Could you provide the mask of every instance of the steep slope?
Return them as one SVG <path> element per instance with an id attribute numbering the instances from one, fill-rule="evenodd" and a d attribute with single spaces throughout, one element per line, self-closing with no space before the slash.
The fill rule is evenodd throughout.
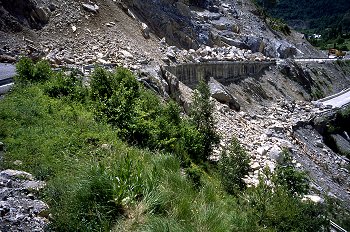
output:
<path id="1" fill-rule="evenodd" d="M 318 53 L 302 39 L 302 35 L 293 32 L 290 36 L 286 36 L 279 32 L 273 30 L 260 18 L 257 10 L 250 0 L 234 1 L 207 1 L 201 5 L 197 2 L 160 0 L 155 3 L 154 1 L 144 1 L 134 0 L 125 2 L 141 18 L 148 23 L 153 30 L 162 37 L 166 37 L 168 43 L 188 49 L 190 48 L 197 49 L 200 45 L 217 46 L 233 46 L 245 49 L 249 49 L 253 52 L 260 52 L 269 57 L 277 57 L 284 58 L 296 56 L 306 56 L 312 53 Z"/>
<path id="2" fill-rule="evenodd" d="M 4 26 L 0 29 L 0 55 L 8 55 L 17 59 L 20 55 L 29 55 L 34 59 L 45 58 L 55 66 L 69 66 L 82 69 L 85 74 L 97 63 L 109 67 L 117 65 L 128 67 L 140 76 L 146 72 L 156 78 L 158 87 L 166 92 L 173 87 L 171 82 L 166 83 L 162 78 L 159 66 L 169 64 L 232 61 L 277 61 L 278 65 L 272 66 L 260 76 L 249 75 L 227 84 L 227 89 L 237 100 L 241 107 L 241 112 L 232 111 L 223 105 L 219 105 L 217 111 L 219 120 L 218 127 L 224 135 L 221 148 L 225 147 L 232 136 L 237 136 L 255 161 L 251 165 L 255 167 L 248 179 L 255 185 L 259 174 L 265 166 L 273 167 L 275 161 L 266 155 L 277 145 L 279 153 L 285 146 L 294 154 L 299 163 L 310 169 L 315 177 L 314 182 L 320 182 L 325 194 L 334 185 L 336 190 L 332 194 L 348 202 L 348 175 L 345 170 L 340 172 L 342 183 L 337 185 L 335 178 L 337 171 L 330 173 L 317 171 L 320 165 L 326 160 L 326 167 L 331 166 L 333 159 L 327 162 L 327 157 L 337 157 L 328 148 L 321 152 L 324 156 L 317 160 L 319 149 L 304 153 L 316 160 L 308 166 L 308 158 L 303 157 L 304 147 L 308 140 L 300 142 L 296 140 L 291 127 L 299 120 L 307 120 L 312 107 L 307 101 L 336 92 L 350 85 L 349 67 L 341 64 L 296 63 L 285 58 L 302 57 L 321 57 L 325 55 L 315 49 L 304 39 L 302 34 L 292 31 L 290 35 L 286 35 L 269 27 L 251 0 L 231 1 L 205 1 L 204 6 L 197 1 L 145 0 L 128 0 L 117 2 L 113 0 L 96 0 L 87 7 L 83 5 L 86 1 L 69 0 L 65 1 L 38 1 L 39 5 L 32 5 L 30 10 L 44 9 L 50 19 L 44 23 L 14 11 L 0 2 L 1 9 L 4 13 L 0 19 Z M 321 180 L 322 175 L 328 175 L 325 181 Z M 294 112 L 295 101 L 299 102 Z M 262 151 L 260 147 L 269 147 Z M 18 0 L 18 4 L 25 2 Z"/>
<path id="3" fill-rule="evenodd" d="M 110 59 L 110 62 L 116 63 L 127 64 L 127 59 L 132 60 L 133 65 L 148 62 L 153 59 L 160 63 L 160 53 L 158 42 L 155 36 L 151 35 L 150 39 L 145 39 L 142 33 L 140 23 L 122 10 L 118 6 L 115 2 L 108 0 L 98 1 L 97 4 L 99 8 L 98 12 L 94 13 L 83 9 L 83 1 L 72 1 L 54 2 L 55 10 L 50 13 L 50 21 L 40 30 L 33 30 L 22 24 L 23 30 L 18 33 L 0 31 L 0 52 L 12 55 L 28 54 L 37 52 L 40 57 L 46 56 L 50 59 L 55 60 L 56 64 L 85 64 L 96 62 L 99 58 Z"/>
<path id="4" fill-rule="evenodd" d="M 285 19 L 291 26 L 297 29 L 312 29 L 319 32 L 323 31 L 327 28 L 336 28 L 341 27 L 344 33 L 346 32 L 350 32 L 349 16 L 350 2 L 346 0 L 340 0 L 336 1 L 328 0 L 316 0 L 308 1 L 304 0 L 298 1 L 294 0 L 290 1 L 281 0 L 277 2 L 276 6 L 267 10 L 273 15 L 277 17 Z"/>

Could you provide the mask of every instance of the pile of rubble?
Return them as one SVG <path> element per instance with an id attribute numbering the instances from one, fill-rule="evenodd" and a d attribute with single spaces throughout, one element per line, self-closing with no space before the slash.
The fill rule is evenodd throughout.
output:
<path id="1" fill-rule="evenodd" d="M 280 100 L 267 107 L 261 106 L 258 114 L 243 112 L 237 112 L 230 110 L 228 106 L 220 103 L 216 103 L 216 109 L 217 129 L 223 137 L 219 148 L 213 156 L 213 160 L 218 160 L 220 155 L 220 151 L 227 148 L 233 136 L 238 138 L 251 157 L 251 172 L 246 176 L 245 181 L 248 185 L 257 185 L 259 181 L 259 176 L 267 166 L 273 172 L 277 165 L 285 148 L 293 155 L 295 167 L 301 170 L 307 170 L 312 180 L 314 189 L 318 193 L 322 192 L 327 193 L 333 196 L 337 196 L 344 200 L 349 198 L 350 189 L 347 185 L 350 180 L 349 172 L 346 168 L 350 163 L 346 157 L 338 155 L 325 145 L 320 134 L 317 133 L 309 124 L 312 118 L 325 110 L 316 108 L 310 103 L 301 101 L 295 102 L 288 102 L 284 100 Z"/>
<path id="2" fill-rule="evenodd" d="M 0 231 L 35 231 L 37 232 L 45 230 L 49 224 L 49 213 L 47 204 L 42 201 L 37 199 L 36 194 L 45 186 L 45 182 L 34 180 L 33 176 L 27 172 L 8 169 L 0 172 L 0 184 L 1 188 L 0 193 Z"/>
<path id="3" fill-rule="evenodd" d="M 241 49 L 234 46 L 220 47 L 216 47 L 202 46 L 196 50 L 192 49 L 186 50 L 181 50 L 174 46 L 168 46 L 166 53 L 166 57 L 162 60 L 169 64 L 170 62 L 185 63 L 196 63 L 212 61 L 270 61 L 274 59 L 264 56 L 262 53 L 258 52 L 253 53 L 250 49 Z"/>

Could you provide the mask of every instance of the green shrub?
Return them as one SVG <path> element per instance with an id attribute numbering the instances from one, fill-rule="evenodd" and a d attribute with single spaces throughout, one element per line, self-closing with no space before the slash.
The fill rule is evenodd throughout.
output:
<path id="1" fill-rule="evenodd" d="M 190 167 L 186 169 L 186 174 L 187 174 L 189 178 L 192 182 L 196 189 L 199 189 L 200 185 L 201 187 L 201 182 L 202 170 L 197 166 L 193 164 L 192 163 Z"/>
<path id="2" fill-rule="evenodd" d="M 53 78 L 49 81 L 45 83 L 44 90 L 45 92 L 48 96 L 56 98 L 67 97 L 72 100 L 81 102 L 86 101 L 88 96 L 88 92 L 87 87 L 83 86 L 83 82 L 82 77 L 78 76 L 76 72 L 72 72 L 69 76 L 67 76 L 61 72 L 53 76 Z"/>
<path id="3" fill-rule="evenodd" d="M 98 100 L 103 101 L 101 100 L 109 99 L 112 95 L 114 90 L 115 90 L 117 83 L 114 79 L 115 76 L 110 72 L 109 72 L 101 67 L 96 67 L 93 72 L 90 79 L 90 84 L 92 96 L 93 100 Z"/>
<path id="4" fill-rule="evenodd" d="M 349 49 L 347 45 L 342 45 L 340 48 L 341 51 L 349 51 Z"/>
<path id="5" fill-rule="evenodd" d="M 210 115 L 205 114 L 206 107 L 212 107 L 212 103 L 209 103 L 210 92 L 207 97 L 208 105 L 202 105 L 202 110 L 206 118 L 201 118 L 201 125 L 193 123 L 199 117 L 194 117 L 193 121 L 184 120 L 180 118 L 180 110 L 177 104 L 171 101 L 167 103 L 163 103 L 154 93 L 149 90 L 142 88 L 132 74 L 124 69 L 120 68 L 113 74 L 101 68 L 97 68 L 91 78 L 91 87 L 92 99 L 96 101 L 96 112 L 98 118 L 102 118 L 115 126 L 119 129 L 119 135 L 131 143 L 154 150 L 160 150 L 168 152 L 174 152 L 182 156 L 184 161 L 188 156 L 196 162 L 203 162 L 203 153 L 210 154 L 212 150 L 212 144 L 217 143 L 217 139 L 214 128 L 214 123 L 211 115 L 212 109 Z M 211 120 L 208 125 L 203 122 L 206 120 Z"/>
<path id="6" fill-rule="evenodd" d="M 290 28 L 282 19 L 270 18 L 269 23 L 272 28 L 273 29 L 277 31 L 281 31 L 284 35 L 289 35 L 291 34 L 291 30 Z"/>
<path id="7" fill-rule="evenodd" d="M 186 121 L 181 125 L 183 125 L 181 129 L 180 127 L 181 139 L 181 144 L 183 149 L 192 161 L 196 163 L 200 163 L 203 162 L 203 154 L 205 154 L 204 139 L 204 135 L 193 126 L 192 126 L 191 122 Z"/>
<path id="8" fill-rule="evenodd" d="M 195 159 L 198 160 L 206 161 L 212 153 L 213 149 L 219 142 L 219 136 L 215 129 L 215 120 L 213 115 L 214 109 L 214 104 L 210 98 L 211 96 L 209 87 L 204 81 L 200 81 L 198 85 L 196 90 L 193 95 L 193 103 L 192 103 L 190 116 L 196 128 L 203 136 L 202 140 L 203 142 L 203 150 L 202 154 L 197 154 L 201 156 Z"/>
<path id="9" fill-rule="evenodd" d="M 124 68 L 119 68 L 113 73 L 107 71 L 101 68 L 96 68 L 91 77 L 91 81 L 90 85 L 93 99 L 97 100 L 96 108 L 98 117 L 105 119 L 108 122 L 116 126 L 120 129 L 122 134 L 128 132 L 131 128 L 131 121 L 134 114 L 134 105 L 140 93 L 140 86 L 133 74 Z"/>
<path id="10" fill-rule="evenodd" d="M 308 201 L 303 201 L 298 196 L 291 194 L 286 188 L 279 186 L 273 186 L 261 178 L 257 187 L 249 190 L 244 196 L 244 202 L 248 208 L 249 217 L 260 226 L 273 229 L 273 231 L 279 231 L 283 232 L 288 231 L 298 231 L 302 232 L 311 231 L 324 231 L 329 227 L 329 222 L 326 216 L 326 210 L 325 206 Z M 270 176 L 272 174 L 267 174 L 271 179 L 275 178 Z"/>
<path id="11" fill-rule="evenodd" d="M 24 57 L 22 57 L 16 65 L 16 69 L 17 73 L 16 79 L 19 83 L 36 82 L 44 81 L 49 79 L 52 75 L 52 71 L 48 62 L 42 60 L 34 64 L 32 60 L 28 58 Z"/>
<path id="12" fill-rule="evenodd" d="M 284 186 L 289 193 L 294 194 L 302 195 L 308 193 L 309 189 L 309 181 L 305 172 L 300 171 L 296 170 L 292 162 L 292 158 L 288 151 L 284 150 L 282 154 L 282 162 L 278 164 L 276 170 L 276 174 L 274 182 L 277 185 Z"/>
<path id="13" fill-rule="evenodd" d="M 222 184 L 224 188 L 229 194 L 233 194 L 244 189 L 245 188 L 245 184 L 242 178 L 248 174 L 249 168 L 249 164 L 250 160 L 247 153 L 241 146 L 236 138 L 233 138 L 230 145 L 228 152 L 226 151 L 222 152 L 220 161 L 219 162 L 219 167 L 220 179 Z"/>

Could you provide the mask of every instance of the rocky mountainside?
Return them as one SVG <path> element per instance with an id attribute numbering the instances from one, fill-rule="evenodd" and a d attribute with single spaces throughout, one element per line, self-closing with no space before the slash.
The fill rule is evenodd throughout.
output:
<path id="1" fill-rule="evenodd" d="M 225 148 L 232 136 L 236 136 L 249 152 L 253 160 L 251 164 L 252 171 L 245 181 L 254 186 L 257 182 L 259 173 L 266 167 L 273 169 L 284 147 L 292 153 L 297 167 L 308 171 L 312 179 L 314 194 L 334 196 L 345 202 L 350 203 L 349 160 L 345 157 L 337 154 L 324 144 L 321 136 L 309 125 L 310 119 L 320 111 L 312 106 L 309 101 L 340 91 L 350 85 L 350 67 L 345 63 L 294 62 L 293 57 L 324 57 L 325 55 L 315 49 L 304 39 L 302 34 L 293 31 L 288 36 L 269 27 L 250 0 L 225 1 L 211 0 L 204 1 L 144 0 L 98 0 L 90 1 L 68 0 L 64 1 L 52 0 L 22 0 L 10 1 L 0 0 L 0 61 L 14 62 L 23 54 L 35 59 L 44 58 L 54 66 L 79 68 L 87 76 L 96 63 L 107 67 L 124 66 L 132 70 L 143 83 L 159 92 L 164 98 L 173 95 L 186 109 L 186 104 L 190 104 L 191 89 L 179 82 L 177 78 L 163 72 L 160 66 L 187 63 L 238 61 L 276 62 L 259 76 L 247 76 L 223 85 L 213 80 L 216 99 L 234 103 L 235 110 L 224 104 L 216 103 L 217 128 L 222 135 L 221 145 L 212 159 L 218 159 L 219 151 Z"/>
<path id="2" fill-rule="evenodd" d="M 165 38 L 165 42 L 180 49 L 197 49 L 203 45 L 225 47 L 227 53 L 234 48 L 249 50 L 258 56 L 259 52 L 268 57 L 283 58 L 297 56 L 307 56 L 318 52 L 302 39 L 302 34 L 294 33 L 286 38 L 282 33 L 271 30 L 256 13 L 254 5 L 249 1 L 228 2 L 222 1 L 210 1 L 203 9 L 184 2 L 160 1 L 156 4 L 152 1 L 133 1 L 117 2 L 109 0 L 95 2 L 89 7 L 83 5 L 84 1 L 42 1 L 38 2 L 18 0 L 19 8 L 7 3 L 0 3 L 2 13 L 0 19 L 1 25 L 1 53 L 16 55 L 36 52 L 41 56 L 47 56 L 52 59 L 57 55 L 57 63 L 91 63 L 103 58 L 107 61 L 116 62 L 125 59 L 135 58 L 141 63 L 149 63 L 146 58 L 160 61 L 165 52 L 161 51 L 158 38 Z M 93 8 L 96 2 L 97 10 Z"/>

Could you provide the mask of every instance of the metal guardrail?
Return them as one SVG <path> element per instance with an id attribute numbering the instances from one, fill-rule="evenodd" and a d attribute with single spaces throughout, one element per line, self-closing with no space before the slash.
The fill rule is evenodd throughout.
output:
<path id="1" fill-rule="evenodd" d="M 318 100 L 318 102 L 324 102 L 326 101 L 337 97 L 350 91 L 350 88 L 346 88 L 348 89 L 345 89 L 337 93 L 326 97 Z"/>
<path id="2" fill-rule="evenodd" d="M 6 94 L 8 91 L 11 91 L 9 90 L 13 87 L 14 83 L 8 83 L 10 84 L 2 85 L 0 87 L 0 95 Z"/>
<path id="3" fill-rule="evenodd" d="M 6 85 L 14 82 L 13 78 L 7 78 L 3 79 L 0 79 L 0 86 Z"/>
<path id="4" fill-rule="evenodd" d="M 331 231 L 338 232 L 349 232 L 338 225 L 334 222 L 330 220 L 330 227 Z"/>

